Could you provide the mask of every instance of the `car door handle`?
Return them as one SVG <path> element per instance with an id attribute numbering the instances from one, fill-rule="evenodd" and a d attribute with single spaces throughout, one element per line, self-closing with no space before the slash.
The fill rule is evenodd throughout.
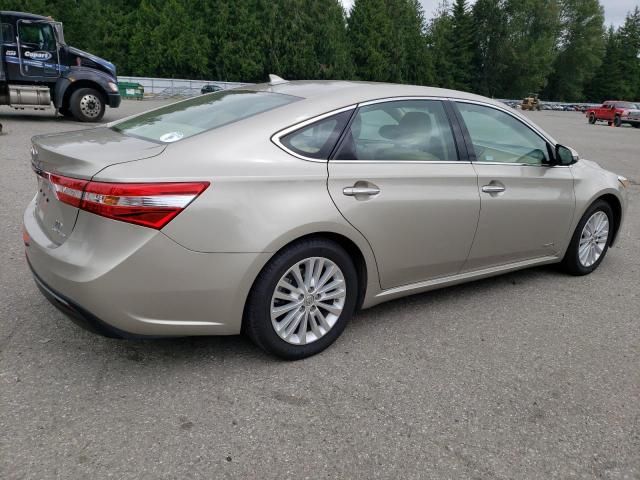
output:
<path id="1" fill-rule="evenodd" d="M 380 193 L 380 189 L 376 187 L 357 187 L 345 187 L 343 190 L 343 194 L 347 196 L 372 196 L 376 195 Z"/>
<path id="2" fill-rule="evenodd" d="M 482 187 L 482 191 L 485 193 L 500 193 L 505 191 L 507 189 L 503 186 L 489 184 L 491 185 L 486 185 Z"/>

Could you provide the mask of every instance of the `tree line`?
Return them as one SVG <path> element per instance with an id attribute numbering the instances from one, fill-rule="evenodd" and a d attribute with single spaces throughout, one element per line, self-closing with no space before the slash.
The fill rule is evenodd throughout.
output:
<path id="1" fill-rule="evenodd" d="M 434 17 L 427 20 L 419 0 L 356 0 L 348 13 L 337 0 L 0 0 L 0 9 L 13 9 L 48 15 L 64 23 L 67 43 L 113 61 L 121 75 L 185 78 L 253 82 L 264 81 L 270 72 L 288 79 L 352 79 L 430 85 L 470 91 L 497 98 L 519 98 L 537 92 L 545 99 L 561 101 L 601 101 L 605 99 L 640 100 L 640 7 L 628 13 L 623 26 L 605 28 L 604 9 L 598 0 L 479 0 L 471 7 L 467 0 L 442 0 Z"/>

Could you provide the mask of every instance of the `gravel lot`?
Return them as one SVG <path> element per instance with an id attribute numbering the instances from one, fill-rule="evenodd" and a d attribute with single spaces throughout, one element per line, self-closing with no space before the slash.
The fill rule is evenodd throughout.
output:
<path id="1" fill-rule="evenodd" d="M 51 306 L 36 289 L 24 260 L 21 238 L 21 213 L 35 192 L 35 180 L 29 165 L 29 139 L 33 134 L 86 128 L 80 124 L 56 118 L 50 113 L 18 113 L 2 107 L 0 117 L 5 133 L 0 136 L 0 479 L 102 479 L 280 478 L 587 479 L 640 479 L 640 186 L 640 129 L 588 125 L 583 115 L 573 112 L 534 112 L 530 116 L 559 140 L 575 147 L 582 155 L 634 180 L 627 220 L 619 242 L 596 273 L 582 278 L 567 277 L 551 268 L 539 268 L 395 301 L 359 313 L 336 344 L 321 355 L 290 364 L 269 358 L 243 338 L 197 338 L 145 341 L 121 341 L 102 338 L 81 330 Z M 158 103 L 126 101 L 119 110 L 108 110 L 107 121 L 154 106 Z"/>

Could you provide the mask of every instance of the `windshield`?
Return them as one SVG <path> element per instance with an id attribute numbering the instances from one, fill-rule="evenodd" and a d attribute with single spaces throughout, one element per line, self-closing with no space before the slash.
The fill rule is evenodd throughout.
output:
<path id="1" fill-rule="evenodd" d="M 200 96 L 186 101 L 166 106 L 121 122 L 110 128 L 124 134 L 143 138 L 149 140 L 169 143 L 220 127 L 296 101 L 300 97 L 273 93 L 242 90 L 228 90 Z"/>

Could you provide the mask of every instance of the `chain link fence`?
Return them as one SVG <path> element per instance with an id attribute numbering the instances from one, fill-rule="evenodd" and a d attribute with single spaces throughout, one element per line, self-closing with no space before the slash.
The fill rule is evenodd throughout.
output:
<path id="1" fill-rule="evenodd" d="M 198 80 L 180 79 L 171 79 L 144 77 L 118 76 L 118 82 L 128 82 L 141 84 L 144 88 L 144 97 L 161 98 L 186 97 L 199 95 L 203 86 L 208 84 L 217 86 L 223 89 L 228 89 L 246 85 L 247 83 Z"/>

